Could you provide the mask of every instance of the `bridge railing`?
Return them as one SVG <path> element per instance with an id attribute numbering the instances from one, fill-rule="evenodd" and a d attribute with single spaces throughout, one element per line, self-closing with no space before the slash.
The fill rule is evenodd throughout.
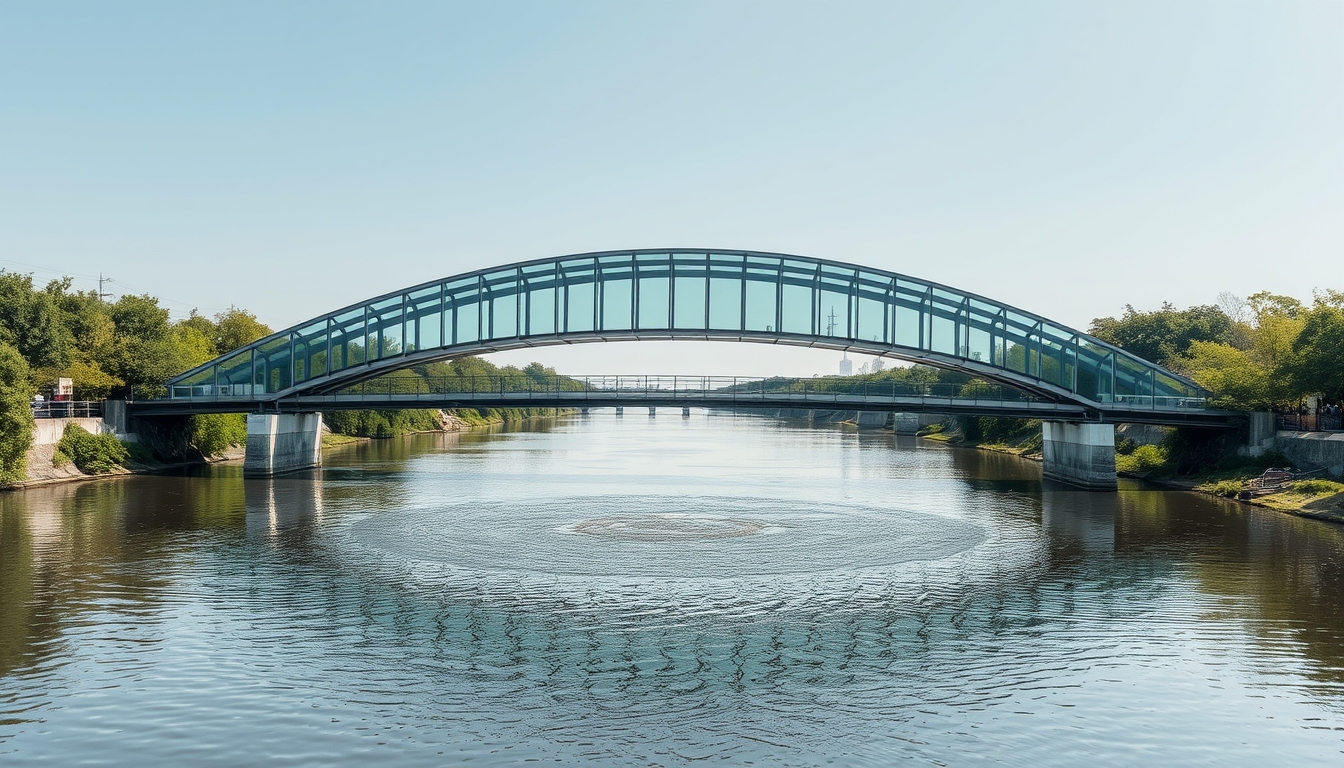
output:
<path id="1" fill-rule="evenodd" d="M 774 396 L 785 398 L 793 396 L 811 398 L 829 395 L 838 397 L 876 399 L 908 397 L 1010 402 L 1036 402 L 1040 400 L 1013 388 L 979 382 L 960 384 L 885 381 L 856 382 L 824 378 L 777 378 L 701 376 L 599 375 L 541 377 L 519 376 L 481 376 L 449 377 L 393 376 L 362 382 L 341 390 L 336 396 L 384 398 L 402 396 L 503 395 L 524 398 L 530 395 L 569 396 L 578 401 L 596 396 L 689 395 L 720 398 L 726 401 L 757 400 Z"/>

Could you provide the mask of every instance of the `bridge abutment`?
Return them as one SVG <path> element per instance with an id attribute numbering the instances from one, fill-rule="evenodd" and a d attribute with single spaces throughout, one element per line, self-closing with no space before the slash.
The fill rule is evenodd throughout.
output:
<path id="1" fill-rule="evenodd" d="M 247 439 L 244 463 L 244 476 L 249 477 L 264 477 L 321 466 L 322 415 L 318 413 L 294 414 L 248 414 L 247 419 Z"/>
<path id="2" fill-rule="evenodd" d="M 1109 424 L 1042 421 L 1043 451 L 1043 475 L 1047 478 L 1093 490 L 1115 490 L 1117 486 L 1114 425 Z"/>

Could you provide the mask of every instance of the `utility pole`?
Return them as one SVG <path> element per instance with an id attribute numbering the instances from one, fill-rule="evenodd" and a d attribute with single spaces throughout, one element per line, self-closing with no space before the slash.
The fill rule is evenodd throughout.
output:
<path id="1" fill-rule="evenodd" d="M 100 271 L 99 282 L 98 297 L 101 302 L 105 298 L 110 298 L 112 294 L 109 292 L 104 292 L 104 283 L 111 283 L 115 281 L 111 278 L 105 278 Z"/>

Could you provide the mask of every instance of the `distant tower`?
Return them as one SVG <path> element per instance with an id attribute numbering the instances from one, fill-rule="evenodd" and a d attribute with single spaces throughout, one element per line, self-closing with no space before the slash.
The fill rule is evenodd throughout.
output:
<path id="1" fill-rule="evenodd" d="M 843 376 L 848 376 L 852 375 L 853 366 L 851 361 L 847 358 L 847 352 L 844 352 L 842 358 L 839 364 L 839 373 Z"/>

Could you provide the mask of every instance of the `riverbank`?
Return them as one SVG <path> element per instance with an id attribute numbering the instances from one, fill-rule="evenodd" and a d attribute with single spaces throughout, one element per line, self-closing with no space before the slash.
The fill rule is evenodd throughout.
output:
<path id="1" fill-rule="evenodd" d="M 1132 454 L 1117 456 L 1117 476 L 1138 480 L 1168 489 L 1214 496 L 1253 506 L 1309 518 L 1344 524 L 1344 484 L 1326 479 L 1301 480 L 1290 483 L 1282 491 L 1245 498 L 1240 497 L 1247 481 L 1260 475 L 1266 467 L 1253 462 L 1235 468 L 1209 471 L 1183 478 L 1160 476 L 1160 464 L 1144 470 L 1144 464 Z M 983 441 L 967 440 L 959 430 L 940 424 L 920 431 L 919 437 L 944 444 L 1014 455 L 1036 462 L 1042 461 L 1039 436 L 1034 441 L 1024 434 L 1004 441 Z M 1125 469 L 1126 465 L 1133 465 L 1134 469 Z"/>

